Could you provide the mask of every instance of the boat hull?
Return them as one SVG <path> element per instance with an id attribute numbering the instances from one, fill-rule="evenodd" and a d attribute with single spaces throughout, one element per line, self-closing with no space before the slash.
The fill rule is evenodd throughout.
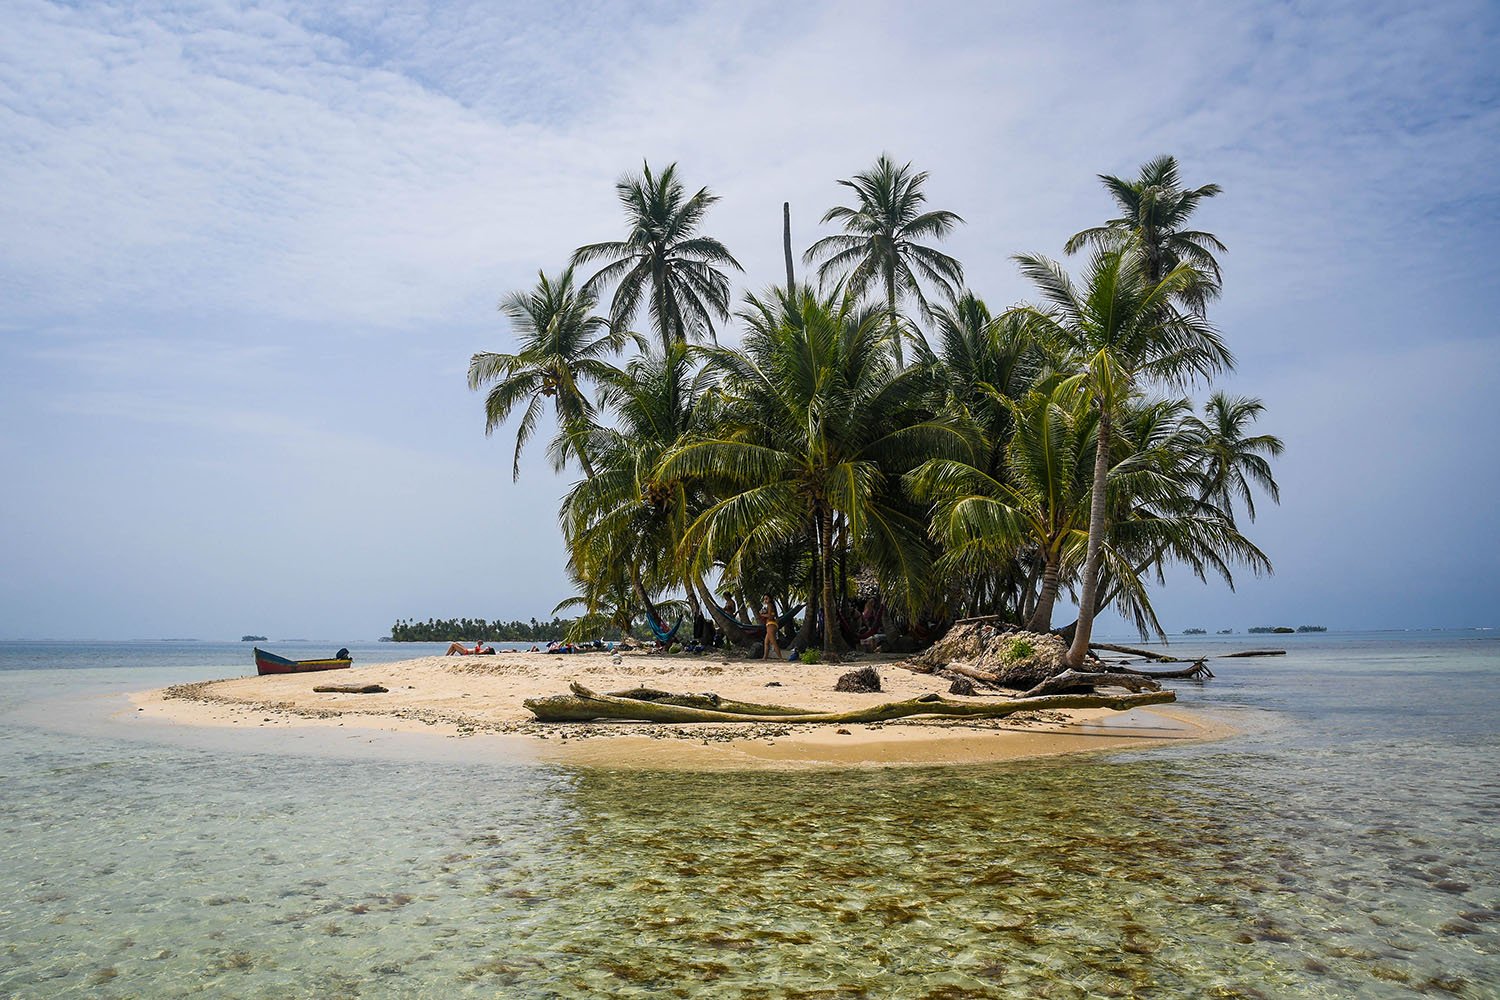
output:
<path id="1" fill-rule="evenodd" d="M 259 675 L 313 672 L 350 668 L 352 659 L 338 659 L 292 660 L 257 648 L 253 650 L 257 670 Z"/>

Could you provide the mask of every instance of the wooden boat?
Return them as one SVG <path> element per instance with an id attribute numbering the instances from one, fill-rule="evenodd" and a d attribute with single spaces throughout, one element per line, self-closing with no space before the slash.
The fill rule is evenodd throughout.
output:
<path id="1" fill-rule="evenodd" d="M 292 660 L 263 650 L 254 646 L 253 653 L 259 675 L 321 671 L 350 668 L 353 658 L 336 658 L 305 660 Z"/>

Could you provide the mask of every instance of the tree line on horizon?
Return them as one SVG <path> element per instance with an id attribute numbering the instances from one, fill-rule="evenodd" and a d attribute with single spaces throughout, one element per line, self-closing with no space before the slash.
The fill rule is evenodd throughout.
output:
<path id="1" fill-rule="evenodd" d="M 801 257 L 816 279 L 798 281 L 786 225 L 785 280 L 732 304 L 729 275 L 743 270 L 728 248 L 702 230 L 716 194 L 686 188 L 675 165 L 624 176 L 615 186 L 625 217 L 624 239 L 582 245 L 563 268 L 499 304 L 520 344 L 513 353 L 479 352 L 470 359 L 468 385 L 485 393 L 486 434 L 518 415 L 513 464 L 548 419 L 556 423 L 547 448 L 554 469 L 579 469 L 559 512 L 575 594 L 554 610 L 579 609 L 578 630 L 664 623 L 673 613 L 706 614 L 733 636 L 742 633 L 719 605 L 728 594 L 742 610 L 769 598 L 779 613 L 803 611 L 792 649 L 815 647 L 834 658 L 874 615 L 885 634 L 928 638 L 958 618 L 989 614 L 1034 631 L 1052 630 L 1055 604 L 1066 593 L 1081 613 L 1063 628 L 1072 665 L 1082 664 L 1098 609 L 1113 606 L 1144 635 L 1163 635 L 1149 592 L 1170 564 L 1234 585 L 1234 571 L 1270 572 L 1270 559 L 1241 532 L 1259 493 L 1280 500 L 1270 461 L 1283 450 L 1278 437 L 1253 433 L 1263 402 L 1214 390 L 1198 403 L 1185 394 L 1233 368 L 1233 354 L 1207 314 L 1222 290 L 1221 241 L 1189 220 L 1219 186 L 1184 187 L 1173 156 L 1150 160 L 1133 179 L 1099 175 L 1118 214 L 1065 240 L 1063 254 L 1083 258 L 1077 273 L 1044 254 L 1020 253 L 1012 259 L 1034 288 L 1034 300 L 994 311 L 970 286 L 963 264 L 935 246 L 965 220 L 925 205 L 927 173 L 882 155 L 870 169 L 838 182 L 853 196 L 822 216 L 838 230 L 815 241 Z M 718 330 L 732 320 L 741 334 L 739 347 L 719 343 Z"/>
<path id="2" fill-rule="evenodd" d="M 562 619 L 555 616 L 549 621 L 540 621 L 534 617 L 527 621 L 516 620 L 491 622 L 481 618 L 428 619 L 424 621 L 398 620 L 391 626 L 390 639 L 399 642 L 448 642 L 454 640 L 501 642 L 547 642 L 564 640 L 575 619 Z"/>

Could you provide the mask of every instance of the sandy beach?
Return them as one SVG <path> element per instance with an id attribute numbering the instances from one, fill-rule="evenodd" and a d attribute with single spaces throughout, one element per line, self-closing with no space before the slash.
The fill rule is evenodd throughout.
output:
<path id="1" fill-rule="evenodd" d="M 882 676 L 882 693 L 836 693 L 835 680 L 852 665 L 819 665 L 706 656 L 623 655 L 617 664 L 611 655 L 503 652 L 485 657 L 428 657 L 330 672 L 242 677 L 178 685 L 132 695 L 131 705 L 138 718 L 177 725 L 244 728 L 360 726 L 390 732 L 424 732 L 474 740 L 477 747 L 524 744 L 527 757 L 607 767 L 719 769 L 913 765 L 971 763 L 1106 750 L 1222 737 L 1231 731 L 1219 721 L 1172 705 L 1117 712 L 1101 709 L 1025 713 L 998 720 L 909 719 L 866 725 L 826 725 L 751 723 L 666 725 L 628 722 L 538 723 L 522 703 L 527 698 L 566 693 L 572 680 L 600 692 L 642 687 L 796 706 L 815 711 L 838 711 L 947 691 L 948 681 L 902 668 L 897 657 L 863 657 L 855 666 L 873 665 Z M 316 685 L 382 684 L 385 694 L 315 693 Z"/>

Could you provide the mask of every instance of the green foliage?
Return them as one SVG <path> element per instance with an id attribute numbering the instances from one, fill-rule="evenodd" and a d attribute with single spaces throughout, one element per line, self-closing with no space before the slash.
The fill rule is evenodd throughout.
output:
<path id="1" fill-rule="evenodd" d="M 1022 638 L 1014 638 L 1008 645 L 1004 654 L 1004 658 L 1007 663 L 1015 663 L 1032 657 L 1036 651 L 1034 644 L 1029 640 Z"/>
<path id="2" fill-rule="evenodd" d="M 1103 177 L 1120 216 L 1076 235 L 1066 249 L 1094 251 L 1076 278 L 1040 254 L 1017 257 L 1039 300 L 996 312 L 964 285 L 961 264 L 932 247 L 962 221 L 955 213 L 925 209 L 925 173 L 882 156 L 872 168 L 841 182 L 856 199 L 823 215 L 841 230 L 816 240 L 803 259 L 819 262 L 818 281 L 747 295 L 738 316 L 740 347 L 719 347 L 714 325 L 730 318 L 728 273 L 740 267 L 724 246 L 700 230 L 716 195 L 684 187 L 674 166 L 624 177 L 615 187 L 627 219 L 624 240 L 581 246 L 570 264 L 601 267 L 578 287 L 571 267 L 501 304 L 522 346 L 515 354 L 475 354 L 469 384 L 486 389 L 486 431 L 519 413 L 513 462 L 550 410 L 557 423 L 549 452 L 556 467 L 576 462 L 584 474 L 569 487 L 560 513 L 574 595 L 557 606 L 581 615 L 570 627 L 481 633 L 465 622 L 398 624 L 406 636 L 542 639 L 666 622 L 733 591 L 744 622 L 768 599 L 780 610 L 806 605 L 802 642 L 821 621 L 821 660 L 835 655 L 859 601 L 878 595 L 886 631 L 919 637 L 955 618 L 987 614 L 1045 632 L 1059 594 L 1079 594 L 1083 608 L 1070 657 L 1087 641 L 1096 609 L 1111 604 L 1143 633 L 1160 632 L 1149 593 L 1171 563 L 1233 583 L 1233 569 L 1270 570 L 1270 561 L 1239 531 L 1237 510 L 1253 523 L 1255 495 L 1279 497 L 1270 461 L 1283 450 L 1279 438 L 1252 432 L 1265 407 L 1258 399 L 1215 393 L 1201 405 L 1177 393 L 1232 367 L 1232 355 L 1205 313 L 1221 282 L 1218 239 L 1184 225 L 1217 186 L 1183 189 L 1171 156 L 1149 162 L 1136 180 Z M 644 306 L 656 338 L 629 332 Z M 610 356 L 633 341 L 639 353 L 617 366 Z M 591 315 L 609 289 L 608 319 Z"/>
<path id="3" fill-rule="evenodd" d="M 799 655 L 800 662 L 806 665 L 814 665 L 822 662 L 822 656 L 820 650 L 813 648 L 809 648 Z"/>

